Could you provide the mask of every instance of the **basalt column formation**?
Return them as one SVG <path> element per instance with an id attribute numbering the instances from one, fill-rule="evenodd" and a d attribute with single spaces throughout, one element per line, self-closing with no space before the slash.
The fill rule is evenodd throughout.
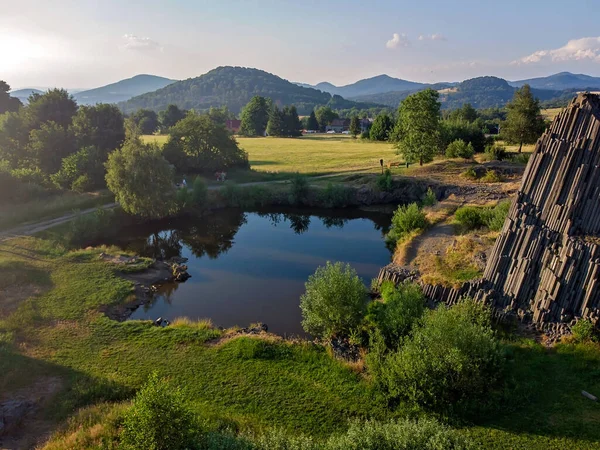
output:
<path id="1" fill-rule="evenodd" d="M 510 209 L 507 220 L 491 254 L 481 283 L 475 297 L 490 303 L 498 308 L 532 315 L 531 319 L 538 324 L 553 322 L 570 322 L 573 318 L 584 317 L 598 323 L 600 308 L 600 96 L 581 93 L 571 104 L 556 117 L 550 127 L 538 141 L 524 175 L 522 185 Z"/>

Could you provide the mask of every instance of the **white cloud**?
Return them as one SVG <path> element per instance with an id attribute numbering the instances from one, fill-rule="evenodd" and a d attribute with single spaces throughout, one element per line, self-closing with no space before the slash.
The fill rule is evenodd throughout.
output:
<path id="1" fill-rule="evenodd" d="M 406 47 L 410 46 L 410 40 L 409 40 L 407 35 L 403 33 L 402 34 L 394 33 L 393 34 L 392 39 L 388 40 L 386 43 L 386 47 L 389 49 L 394 49 L 398 47 Z"/>
<path id="2" fill-rule="evenodd" d="M 512 62 L 512 64 L 527 64 L 545 61 L 559 62 L 570 61 L 591 60 L 596 62 L 600 62 L 600 37 L 585 37 L 587 38 L 576 39 L 568 41 L 566 45 L 556 49 L 544 50 L 540 50 Z"/>
<path id="3" fill-rule="evenodd" d="M 157 42 L 148 37 L 142 37 L 131 34 L 125 34 L 123 38 L 125 42 L 123 46 L 125 50 L 146 52 L 157 51 L 162 51 L 162 46 Z"/>
<path id="4" fill-rule="evenodd" d="M 422 41 L 426 40 L 437 41 L 447 41 L 446 37 L 439 33 L 433 33 L 435 34 L 427 35 L 420 35 L 418 39 L 418 40 Z"/>

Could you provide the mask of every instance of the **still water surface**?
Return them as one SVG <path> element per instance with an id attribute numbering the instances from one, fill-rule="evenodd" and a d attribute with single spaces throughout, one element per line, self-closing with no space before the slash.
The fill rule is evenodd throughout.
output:
<path id="1" fill-rule="evenodd" d="M 162 287 L 151 304 L 141 307 L 132 314 L 131 319 L 154 319 L 162 317 L 170 320 L 184 316 L 194 319 L 210 318 L 215 326 L 229 327 L 236 325 L 244 327 L 256 322 L 268 324 L 269 331 L 283 335 L 305 335 L 302 329 L 299 299 L 304 292 L 304 283 L 317 267 L 328 261 L 341 261 L 351 263 L 367 286 L 378 273 L 380 267 L 390 262 L 391 253 L 385 245 L 384 236 L 390 226 L 390 213 L 355 210 L 327 210 L 285 209 L 248 212 L 229 208 L 201 218 L 186 218 L 123 230 L 115 244 L 142 255 L 158 258 L 181 256 L 188 258 L 188 271 L 192 277 L 184 283 L 174 283 Z"/>

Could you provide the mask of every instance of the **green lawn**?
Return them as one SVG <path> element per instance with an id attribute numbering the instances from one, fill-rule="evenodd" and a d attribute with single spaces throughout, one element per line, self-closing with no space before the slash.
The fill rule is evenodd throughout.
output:
<path id="1" fill-rule="evenodd" d="M 7 395 L 19 388 L 25 388 L 41 377 L 55 376 L 63 380 L 63 388 L 47 407 L 47 416 L 59 424 L 83 406 L 129 399 L 153 370 L 185 388 L 198 413 L 217 426 L 259 431 L 269 427 L 282 427 L 291 433 L 307 433 L 322 437 L 345 428 L 350 417 L 383 419 L 404 415 L 402 408 L 389 410 L 373 392 L 368 379 L 330 356 L 322 347 L 307 343 L 264 342 L 249 338 L 238 338 L 216 345 L 207 343 L 223 333 L 214 329 L 187 327 L 155 328 L 148 322 L 114 322 L 99 311 L 107 305 L 121 302 L 132 293 L 132 285 L 118 276 L 116 268 L 98 259 L 100 250 L 68 252 L 51 242 L 33 238 L 23 238 L 0 243 L 0 302 L 9 308 L 0 323 L 0 393 Z M 507 343 L 511 356 L 508 385 L 516 402 L 502 407 L 495 415 L 481 418 L 477 426 L 464 428 L 463 432 L 471 436 L 479 448 L 598 448 L 600 411 L 598 404 L 581 397 L 581 389 L 600 394 L 600 347 L 596 345 L 563 345 L 551 350 L 527 341 Z M 14 293 L 9 302 L 5 295 L 8 288 Z M 30 296 L 35 287 L 39 295 Z"/>
<path id="2" fill-rule="evenodd" d="M 366 141 L 349 136 L 336 134 L 332 135 L 305 136 L 293 139 L 279 138 L 237 138 L 241 148 L 248 152 L 251 168 L 255 171 L 281 175 L 296 172 L 312 175 L 317 175 L 380 168 L 380 158 L 386 163 L 401 161 L 392 144 Z M 154 136 L 144 136 L 145 141 L 162 143 L 166 142 L 167 136 Z"/>

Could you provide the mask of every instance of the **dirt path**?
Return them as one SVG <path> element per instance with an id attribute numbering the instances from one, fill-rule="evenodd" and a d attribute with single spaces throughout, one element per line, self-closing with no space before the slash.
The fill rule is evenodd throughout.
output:
<path id="1" fill-rule="evenodd" d="M 435 225 L 428 229 L 405 246 L 403 254 L 395 262 L 400 265 L 405 266 L 411 266 L 421 253 L 440 254 L 451 245 L 455 238 L 455 229 L 453 225 L 447 222 L 443 222 Z"/>

